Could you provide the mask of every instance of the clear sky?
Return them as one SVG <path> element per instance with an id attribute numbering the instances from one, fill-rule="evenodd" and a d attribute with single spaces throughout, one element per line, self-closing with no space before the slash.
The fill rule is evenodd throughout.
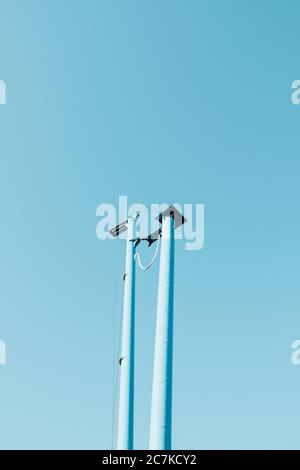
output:
<path id="1" fill-rule="evenodd" d="M 291 82 L 300 78 L 299 45 L 300 2 L 261 1 L 95 0 L 0 0 L 0 79 L 7 83 L 7 104 L 0 107 L 0 207 L 1 212 L 0 337 L 7 344 L 7 365 L 0 367 L 0 448 L 58 448 L 110 448 L 112 439 L 113 369 L 114 332 L 119 322 L 121 307 L 124 241 L 99 241 L 96 236 L 96 207 L 103 202 L 117 204 L 119 195 L 127 195 L 130 203 L 205 203 L 205 248 L 199 252 L 185 251 L 183 241 L 176 242 L 175 342 L 173 448 L 300 448 L 299 429 L 300 366 L 291 364 L 291 341 L 300 338 L 299 247 L 300 152 L 299 147 L 300 106 L 291 104 Z M 157 263 L 149 273 L 138 272 L 137 313 L 136 428 L 136 448 L 148 448 L 157 278 Z"/>

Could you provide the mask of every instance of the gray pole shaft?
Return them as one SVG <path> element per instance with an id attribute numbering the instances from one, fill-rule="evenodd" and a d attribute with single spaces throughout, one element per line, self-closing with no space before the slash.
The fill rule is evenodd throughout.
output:
<path id="1" fill-rule="evenodd" d="M 128 234 L 126 250 L 126 262 L 125 269 L 124 292 L 122 336 L 120 375 L 120 386 L 118 428 L 118 441 L 117 448 L 120 450 L 129 450 L 133 449 L 134 420 L 134 350 L 135 328 L 135 248 L 132 240 L 134 237 L 134 220 L 129 218 L 128 227 Z"/>
<path id="2" fill-rule="evenodd" d="M 172 216 L 163 217 L 162 226 L 161 253 L 160 262 L 158 296 L 155 346 L 152 399 L 150 434 L 150 439 L 149 448 L 155 450 L 166 450 L 171 449 L 172 441 L 172 387 L 173 365 L 173 308 L 174 286 L 174 220 Z"/>

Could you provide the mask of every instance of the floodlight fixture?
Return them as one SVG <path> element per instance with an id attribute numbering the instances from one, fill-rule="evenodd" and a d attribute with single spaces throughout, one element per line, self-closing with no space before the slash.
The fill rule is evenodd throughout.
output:
<path id="1" fill-rule="evenodd" d="M 171 205 L 164 211 L 160 213 L 156 219 L 157 220 L 162 224 L 163 218 L 169 216 L 173 217 L 174 219 L 174 228 L 176 229 L 187 221 L 184 216 L 180 213 L 178 209 L 172 205 Z"/>

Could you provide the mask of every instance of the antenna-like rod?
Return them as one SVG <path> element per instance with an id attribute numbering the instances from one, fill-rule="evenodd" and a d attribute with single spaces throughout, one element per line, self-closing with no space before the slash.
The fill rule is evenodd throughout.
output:
<path id="1" fill-rule="evenodd" d="M 119 361 L 120 367 L 120 380 L 119 403 L 118 426 L 118 435 L 117 448 L 120 450 L 133 450 L 134 420 L 134 352 L 135 330 L 135 245 L 134 240 L 135 232 L 134 227 L 138 214 L 128 218 L 127 224 L 126 261 L 125 265 L 124 282 L 123 316 L 122 327 L 122 337 L 121 352 Z"/>

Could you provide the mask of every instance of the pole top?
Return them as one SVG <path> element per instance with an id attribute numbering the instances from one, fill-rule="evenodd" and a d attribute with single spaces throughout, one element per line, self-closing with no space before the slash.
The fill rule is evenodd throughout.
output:
<path id="1" fill-rule="evenodd" d="M 157 218 L 157 219 L 161 224 L 164 217 L 173 217 L 174 219 L 174 225 L 175 229 L 182 225 L 183 224 L 187 221 L 183 215 L 172 205 L 165 210 L 166 211 L 161 212 Z"/>

